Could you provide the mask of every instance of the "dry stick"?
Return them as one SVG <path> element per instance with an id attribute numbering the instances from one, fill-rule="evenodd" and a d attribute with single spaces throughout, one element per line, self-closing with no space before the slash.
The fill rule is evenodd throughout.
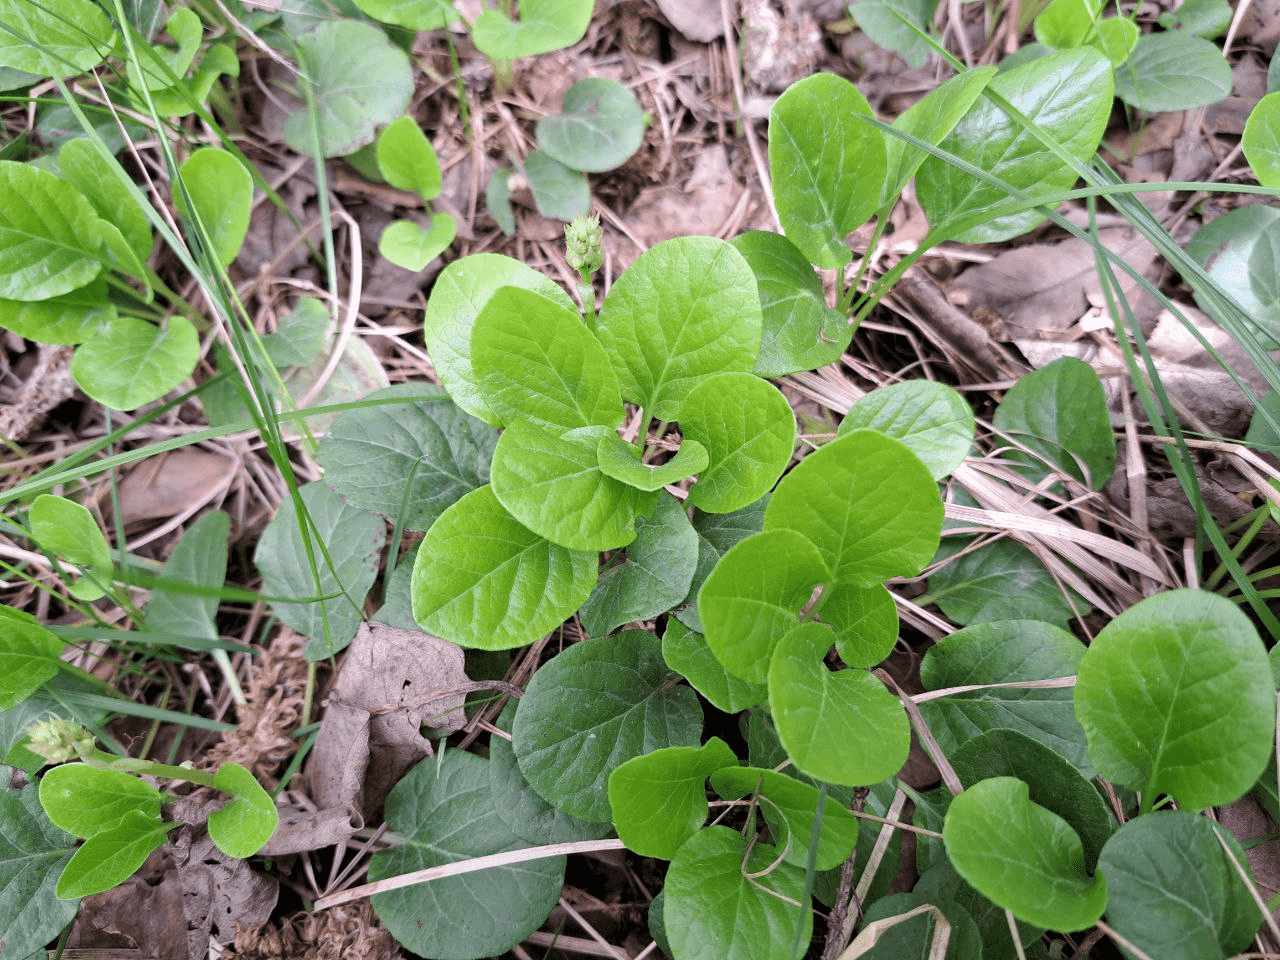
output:
<path id="1" fill-rule="evenodd" d="M 1026 960 L 1026 956 L 1021 941 L 1016 919 L 1011 911 L 1006 909 L 1004 912 L 1011 938 L 1018 960 Z"/>
<path id="2" fill-rule="evenodd" d="M 1277 943 L 1280 944 L 1280 929 L 1255 883 L 1248 873 L 1235 857 L 1230 848 L 1218 831 L 1214 829 L 1214 836 L 1219 843 L 1238 876 L 1244 884 L 1261 913 L 1265 924 Z"/>
<path id="3" fill-rule="evenodd" d="M 896 829 L 887 823 L 881 829 L 858 884 L 851 898 L 844 906 L 845 916 L 840 931 L 839 941 L 842 945 L 850 942 L 853 937 L 853 929 L 862 915 L 862 906 Z M 887 819 L 895 820 L 899 818 L 908 798 L 904 790 L 898 789 L 887 812 Z"/>
<path id="4" fill-rule="evenodd" d="M 1075 687 L 1077 678 L 1074 676 L 1028 681 L 1020 681 L 985 684 L 966 685 L 939 689 L 909 696 L 909 699 L 916 704 L 957 694 L 989 689 L 1034 689 Z"/>
<path id="5" fill-rule="evenodd" d="M 745 96 L 734 40 L 729 7 L 730 0 L 721 0 L 720 6 L 726 51 L 730 64 L 731 81 L 744 135 L 767 203 L 778 233 L 784 233 L 775 204 L 768 167 L 761 154 L 752 125 L 753 121 L 742 113 Z"/>
<path id="6" fill-rule="evenodd" d="M 607 952 L 603 955 L 610 957 L 614 960 L 628 960 L 625 954 L 616 947 L 606 941 L 578 911 L 562 897 L 558 900 L 560 905 L 569 915 L 591 938 L 594 942 L 598 944 Z"/>
<path id="7" fill-rule="evenodd" d="M 916 733 L 922 744 L 939 770 L 944 784 L 955 797 L 963 792 L 964 788 L 941 748 L 929 729 L 912 696 L 902 690 L 892 676 L 882 669 L 878 669 L 873 672 L 895 691 L 908 714 Z"/>
<path id="8" fill-rule="evenodd" d="M 626 849 L 622 840 L 606 839 L 597 841 L 579 841 L 553 844 L 495 854 L 424 869 L 356 887 L 315 901 L 314 910 L 318 911 L 376 894 L 448 877 L 460 875 L 501 866 L 575 853 Z"/>
<path id="9" fill-rule="evenodd" d="M 1148 954 L 1111 928 L 1105 922 L 1100 919 L 1096 925 L 1100 929 L 1111 939 L 1116 943 L 1133 954 L 1139 960 L 1154 960 Z"/>

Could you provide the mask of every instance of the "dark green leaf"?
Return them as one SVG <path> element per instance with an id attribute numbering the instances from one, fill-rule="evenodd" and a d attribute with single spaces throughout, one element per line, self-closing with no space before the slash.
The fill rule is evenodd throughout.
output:
<path id="1" fill-rule="evenodd" d="M 198 518 L 184 533 L 166 563 L 162 573 L 163 578 L 205 590 L 216 591 L 222 587 L 225 579 L 230 518 L 224 511 L 215 510 Z M 145 629 L 152 632 L 181 635 L 210 640 L 216 639 L 218 635 L 215 621 L 218 604 L 217 595 L 203 595 L 174 586 L 161 586 L 154 589 L 146 608 Z"/>
<path id="2" fill-rule="evenodd" d="M 745 682 L 727 671 L 711 651 L 702 634 L 691 629 L 681 622 L 672 618 L 668 622 L 662 638 L 662 655 L 669 667 L 684 676 L 694 688 L 716 707 L 724 712 L 733 713 L 764 702 L 767 697 L 767 688 L 762 684 Z"/>
<path id="3" fill-rule="evenodd" d="M 54 894 L 56 882 L 71 854 L 75 838 L 51 823 L 40 806 L 37 787 L 12 767 L 0 766 L 0 875 L 6 879 L 0 886 L 0 941 L 15 958 L 42 955 L 43 948 L 69 924 L 77 912 L 79 902 L 61 900 Z"/>
<path id="4" fill-rule="evenodd" d="M 1115 94 L 1131 106 L 1151 112 L 1183 110 L 1215 103 L 1229 95 L 1232 87 L 1231 70 L 1221 50 L 1208 40 L 1180 31 L 1145 34 L 1139 38 L 1128 60 L 1115 70 Z"/>
<path id="5" fill-rule="evenodd" d="M 603 172 L 621 166 L 642 144 L 645 126 L 645 115 L 635 97 L 627 87 L 617 81 L 604 77 L 588 77 L 574 84 L 565 94 L 561 114 L 543 117 L 536 126 L 537 141 L 545 152 L 572 169 L 589 172 Z"/>
<path id="6" fill-rule="evenodd" d="M 1074 616 L 1087 614 L 1091 607 L 1071 591 L 1073 605 L 1064 597 L 1062 589 L 1045 568 L 1043 564 L 1026 546 L 1008 539 L 1001 539 L 982 546 L 953 560 L 935 571 L 928 580 L 930 595 L 941 610 L 950 618 L 964 625 L 1012 619 L 1036 619 L 1064 627 Z M 949 538 L 942 550 L 952 552 L 960 548 Z"/>
<path id="7" fill-rule="evenodd" d="M 525 157 L 525 176 L 539 210 L 546 217 L 568 221 L 579 215 L 587 215 L 590 204 L 589 184 L 586 175 L 570 168 L 543 150 L 535 149 Z"/>

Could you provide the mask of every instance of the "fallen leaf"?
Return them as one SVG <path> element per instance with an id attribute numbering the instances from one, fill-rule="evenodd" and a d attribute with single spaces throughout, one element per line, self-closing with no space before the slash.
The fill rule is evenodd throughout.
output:
<path id="1" fill-rule="evenodd" d="M 98 951 L 131 950 L 156 960 L 188 960 L 187 929 L 177 871 L 164 847 L 153 853 L 139 871 L 119 886 L 83 899 L 66 947 L 73 951 Z"/>
<path id="2" fill-rule="evenodd" d="M 211 500 L 227 487 L 239 467 L 239 462 L 223 455 L 198 449 L 181 449 L 147 458 L 131 470 L 119 484 L 119 496 L 121 519 L 126 526 L 137 522 L 171 517 Z"/>

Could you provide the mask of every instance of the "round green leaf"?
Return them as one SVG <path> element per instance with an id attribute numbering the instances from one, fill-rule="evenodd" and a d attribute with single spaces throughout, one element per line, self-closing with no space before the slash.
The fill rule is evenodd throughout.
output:
<path id="1" fill-rule="evenodd" d="M 534 860 L 436 880 L 373 895 L 371 903 L 380 920 L 400 943 L 419 956 L 455 960 L 501 955 L 538 928 L 556 904 L 564 883 L 564 856 Z M 389 792 L 384 815 L 390 829 L 406 839 L 404 844 L 372 855 L 367 878 L 374 881 L 423 869 L 522 848 L 528 845 L 505 825 L 497 810 L 515 798 L 492 789 L 488 761 L 466 751 L 447 749 L 442 756 L 421 761 Z"/>
<path id="2" fill-rule="evenodd" d="M 1035 17 L 1034 28 L 1036 40 L 1045 46 L 1062 49 L 1082 46 L 1093 32 L 1094 24 L 1103 7 L 1101 0 L 1054 0 Z"/>
<path id="3" fill-rule="evenodd" d="M 79 906 L 78 902 L 59 900 L 55 894 L 56 881 L 72 854 L 73 836 L 52 824 L 41 808 L 37 789 L 12 767 L 0 766 L 0 854 L 0 875 L 7 879 L 0 889 L 0 940 L 15 957 L 35 956 L 71 922 Z"/>
<path id="4" fill-rule="evenodd" d="M 612 823 L 585 821 L 559 810 L 539 796 L 522 775 L 509 738 L 493 735 L 489 742 L 491 788 L 496 796 L 509 798 L 497 808 L 499 816 L 509 829 L 530 844 L 541 845 L 564 842 L 601 839 L 613 831 Z M 509 733 L 518 701 L 508 701 L 495 725 Z"/>
<path id="5" fill-rule="evenodd" d="M 790 461 L 795 443 L 795 417 L 784 395 L 775 386 L 753 374 L 732 372 L 702 378 L 686 395 L 679 411 L 679 423 L 686 435 L 706 447 L 710 462 L 690 492 L 689 501 L 704 512 L 725 513 L 745 507 L 769 491 Z"/>
<path id="6" fill-rule="evenodd" d="M 115 410 L 132 410 L 158 399 L 174 388 L 193 371 L 200 354 L 199 337 L 191 321 L 179 316 L 170 316 L 164 329 L 133 316 L 117 316 L 78 348 L 72 359 L 71 374 L 86 395 Z"/>
<path id="7" fill-rule="evenodd" d="M 471 338 L 473 325 L 482 308 L 500 287 L 513 286 L 532 291 L 556 302 L 570 311 L 576 310 L 573 302 L 561 288 L 541 273 L 511 258 L 495 254 L 482 253 L 462 258 L 448 265 L 441 273 L 433 286 L 424 319 L 425 340 L 434 367 L 455 403 L 468 413 L 494 426 L 501 426 L 502 422 L 486 403 L 471 365 Z"/>
<path id="8" fill-rule="evenodd" d="M 76 290 L 91 282 L 103 268 L 99 254 L 99 218 L 89 201 L 71 186 L 45 170 L 27 164 L 0 160 L 0 298 L 23 301 L 40 301 Z"/>
<path id="9" fill-rule="evenodd" d="M 90 767 L 82 763 L 68 763 L 54 767 L 41 778 L 39 792 L 41 805 L 53 823 L 76 836 L 87 838 L 115 826 L 128 811 L 136 811 L 151 819 L 158 819 L 163 799 L 158 790 L 133 775 L 120 771 Z"/>
<path id="10" fill-rule="evenodd" d="M 1026 129 L 989 98 L 980 98 L 938 147 L 978 167 L 1007 184 L 1037 197 L 1071 188 L 1078 174 L 1041 143 L 1039 136 L 1053 137 L 1074 159 L 1087 162 L 1097 148 L 1112 110 L 1112 66 L 1097 50 L 1088 47 L 1052 53 L 994 76 L 987 89 L 1002 96 L 1032 124 Z M 1028 231 L 1045 218 L 1037 209 L 995 217 L 989 212 L 1010 200 L 1006 191 L 957 169 L 939 157 L 930 156 L 920 166 L 916 180 L 917 195 L 934 228 L 964 221 L 973 224 L 951 238 L 963 242 L 998 242 Z"/>
<path id="11" fill-rule="evenodd" d="M 927 691 L 957 686 L 995 684 L 1074 676 L 1084 654 L 1084 646 L 1068 632 L 1041 621 L 1015 620 L 980 624 L 957 631 L 928 650 L 921 665 L 921 679 Z M 1086 755 L 1084 733 L 1074 714 L 1071 688 L 997 688 L 960 693 L 920 703 L 920 711 L 946 754 L 981 733 L 996 728 L 1011 728 L 1021 731 L 1064 757 L 1090 779 L 1097 773 Z"/>
<path id="12" fill-rule="evenodd" d="M 693 439 L 685 438 L 675 456 L 663 464 L 653 465 L 642 462 L 640 449 L 624 440 L 615 432 L 609 431 L 600 438 L 597 453 L 598 465 L 604 474 L 643 491 L 654 491 L 703 471 L 710 462 L 706 448 Z"/>
<path id="13" fill-rule="evenodd" d="M 1203 817 L 1187 811 L 1160 811 L 1128 821 L 1108 842 L 1098 863 L 1108 880 L 1107 920 L 1117 932 L 1149 955 L 1167 960 L 1199 960 L 1206 957 L 1232 956 L 1247 949 L 1261 925 L 1261 916 L 1249 892 L 1222 845 L 1225 841 L 1240 867 L 1249 873 L 1249 864 L 1232 835 Z"/>
<path id="14" fill-rule="evenodd" d="M 786 529 L 753 534 L 735 545 L 721 558 L 699 592 L 698 607 L 708 646 L 728 672 L 741 679 L 757 684 L 765 681 L 775 644 L 797 624 L 800 611 L 811 598 L 814 587 L 830 578 L 830 573 L 819 550 L 802 535 Z"/>
<path id="15" fill-rule="evenodd" d="M 124 812 L 115 826 L 96 833 L 85 841 L 70 859 L 58 880 L 56 894 L 61 899 L 76 899 L 108 890 L 122 883 L 138 870 L 152 851 L 165 843 L 166 833 L 178 825 L 132 809 Z"/>
<path id="16" fill-rule="evenodd" d="M 431 217 L 429 228 L 424 228 L 416 221 L 400 220 L 390 223 L 384 230 L 379 239 L 379 251 L 382 256 L 397 266 L 413 272 L 420 271 L 450 246 L 456 234 L 456 221 L 447 214 L 436 214 Z"/>
<path id="17" fill-rule="evenodd" d="M 1280 297 L 1267 294 L 1275 292 L 1276 277 L 1256 276 L 1252 270 L 1256 264 L 1253 254 L 1260 245 L 1273 243 L 1273 238 L 1280 230 L 1280 210 L 1261 204 L 1250 204 L 1233 210 L 1202 227 L 1188 243 L 1187 252 L 1204 268 L 1220 290 L 1228 295 L 1256 323 L 1258 331 L 1266 336 L 1263 342 L 1272 349 L 1280 343 Z M 1196 303 L 1209 314 L 1216 315 L 1212 299 L 1200 291 L 1192 279 L 1188 278 L 1196 292 Z"/>
<path id="18" fill-rule="evenodd" d="M 659 494 L 657 506 L 649 516 L 636 519 L 636 539 L 626 547 L 625 558 L 611 566 L 604 572 L 580 612 L 581 623 L 589 635 L 600 637 L 627 623 L 657 617 L 679 603 L 688 593 L 697 563 L 698 540 L 681 503 L 669 495 Z"/>
<path id="19" fill-rule="evenodd" d="M 767 689 L 763 684 L 749 683 L 728 672 L 711 651 L 702 634 L 693 630 L 674 618 L 670 618 L 662 637 L 662 655 L 668 666 L 685 677 L 693 687 L 718 709 L 727 713 L 735 713 L 763 702 L 767 697 Z"/>
<path id="20" fill-rule="evenodd" d="M 179 168 L 180 182 L 173 185 L 175 206 L 187 224 L 191 237 L 201 236 L 193 222 L 198 217 L 201 230 L 211 243 L 210 253 L 223 268 L 229 266 L 240 250 L 248 229 L 252 205 L 253 183 L 251 174 L 234 155 L 218 148 L 207 147 L 195 151 Z"/>
<path id="21" fill-rule="evenodd" d="M 1013 777 L 997 777 L 982 781 L 951 800 L 942 832 L 948 856 L 961 876 L 992 901 L 1028 922 L 1066 932 L 1086 929 L 1096 924 L 1107 904 L 1107 880 L 1100 872 L 1091 878 L 1086 872 L 1080 838 L 1062 818 L 1029 800 L 1029 785 Z"/>
<path id="22" fill-rule="evenodd" d="M 249 770 L 238 764 L 227 762 L 219 768 L 215 777 L 215 788 L 233 796 L 233 800 L 209 816 L 208 821 L 209 834 L 220 851 L 229 857 L 246 858 L 258 852 L 272 836 L 278 823 L 278 814 L 272 798 Z"/>
<path id="23" fill-rule="evenodd" d="M 760 296 L 763 322 L 763 337 L 754 372 L 760 376 L 771 377 L 822 367 L 837 360 L 851 341 L 854 329 L 844 315 L 826 306 L 826 295 L 820 279 L 802 252 L 787 237 L 768 231 L 749 231 L 734 238 L 730 243 L 744 256 L 755 275 Z"/>
<path id="24" fill-rule="evenodd" d="M 116 27 L 99 6 L 87 0 L 47 0 L 38 4 L 27 0 L 0 0 L 0 21 L 8 28 L 0 31 L 0 66 L 43 76 L 70 76 L 85 72 L 99 64 L 114 48 L 118 35 Z"/>
<path id="25" fill-rule="evenodd" d="M 350 19 L 322 20 L 316 28 L 295 38 L 302 79 L 312 86 L 321 151 L 326 158 L 350 154 L 375 140 L 375 130 L 406 113 L 414 85 L 408 57 L 377 25 Z M 308 155 L 313 151 L 310 112 L 305 109 L 290 116 L 284 126 L 284 139 L 294 150 Z"/>
<path id="26" fill-rule="evenodd" d="M 597 553 L 567 550 L 540 537 L 519 524 L 500 504 L 488 485 L 463 496 L 437 519 L 423 540 L 414 565 L 412 587 L 414 617 L 425 630 L 465 647 L 498 650 L 529 644 L 555 628 L 574 613 L 590 593 L 599 573 Z"/>
<path id="27" fill-rule="evenodd" d="M 699 538 L 698 564 L 685 603 L 676 610 L 676 616 L 692 629 L 701 633 L 703 628 L 696 604 L 697 595 L 721 556 L 742 539 L 761 530 L 764 510 L 768 496 L 728 514 L 710 514 L 694 509 L 694 526 Z"/>
<path id="28" fill-rule="evenodd" d="M 872 785 L 895 774 L 906 761 L 911 739 L 910 725 L 902 705 L 875 676 L 859 669 L 828 671 L 823 659 L 835 636 L 821 624 L 809 622 L 796 627 L 781 639 L 774 651 L 768 673 L 769 701 L 780 741 L 799 770 L 817 779 L 848 786 Z"/>
<path id="29" fill-rule="evenodd" d="M 926 466 L 935 480 L 944 478 L 963 462 L 973 444 L 975 429 L 974 414 L 966 401 L 952 388 L 932 381 L 914 380 L 881 387 L 865 395 L 851 408 L 840 425 L 838 435 L 862 428 L 873 429 L 903 442 Z"/>
<path id="30" fill-rule="evenodd" d="M 807 904 L 801 905 L 804 894 L 804 871 L 785 862 L 770 868 L 778 857 L 775 848 L 758 843 L 748 851 L 746 838 L 725 826 L 713 826 L 698 832 L 678 849 L 665 878 L 662 918 L 673 956 L 686 960 L 776 960 L 787 955 L 799 925 L 801 953 L 809 947 L 813 917 Z"/>
<path id="31" fill-rule="evenodd" d="M 45 551 L 80 567 L 111 575 L 112 563 L 109 546 L 90 511 L 82 505 L 65 498 L 42 493 L 33 501 L 28 517 L 32 535 Z"/>
<path id="32" fill-rule="evenodd" d="M 786 860 L 804 869 L 809 857 L 808 846 L 819 801 L 819 792 L 817 788 L 785 774 L 757 767 L 734 766 L 716 770 L 711 776 L 712 787 L 725 799 L 738 799 L 758 791 L 768 801 L 759 805 L 777 843 L 789 840 L 785 855 Z M 858 835 L 858 821 L 847 808 L 833 797 L 826 796 L 823 806 L 823 817 L 815 863 L 817 870 L 831 869 L 843 863 L 854 849 Z"/>
<path id="33" fill-rule="evenodd" d="M 793 529 L 809 539 L 819 550 L 837 582 L 866 586 L 894 576 L 914 576 L 929 562 L 937 548 L 944 510 L 935 482 L 922 462 L 898 441 L 872 430 L 854 430 L 810 454 L 780 482 L 765 511 L 765 530 Z"/>
<path id="34" fill-rule="evenodd" d="M 590 205 L 590 190 L 586 175 L 565 165 L 543 150 L 535 149 L 528 154 L 525 160 L 525 177 L 540 212 L 546 217 L 568 221 L 579 215 L 587 215 Z"/>
<path id="35" fill-rule="evenodd" d="M 1131 106 L 1151 112 L 1184 110 L 1215 103 L 1230 94 L 1232 87 L 1231 70 L 1221 50 L 1211 42 L 1181 30 L 1145 34 L 1139 37 L 1128 60 L 1115 70 L 1115 94 Z"/>
<path id="36" fill-rule="evenodd" d="M 576 44 L 585 35 L 594 7 L 593 0 L 525 0 L 520 7 L 518 21 L 513 21 L 496 10 L 483 9 L 472 26 L 472 36 L 477 48 L 492 60 L 511 59 L 559 50 Z"/>
<path id="37" fill-rule="evenodd" d="M 1030 785 L 1030 800 L 1059 816 L 1074 829 L 1081 839 L 1086 870 L 1093 871 L 1103 847 L 1113 832 L 1113 821 L 1098 789 L 1061 756 L 1039 742 L 1016 730 L 998 728 L 979 735 L 948 754 L 948 758 L 962 783 L 967 787 L 991 777 L 1015 777 Z"/>
<path id="38" fill-rule="evenodd" d="M 272 609 L 283 622 L 309 638 L 304 655 L 312 661 L 328 657 L 345 648 L 354 637 L 361 621 L 364 600 L 376 577 L 378 558 L 386 536 L 383 520 L 350 505 L 321 481 L 302 485 L 298 491 L 311 523 L 306 524 L 311 548 L 309 555 L 301 530 L 304 520 L 299 517 L 294 498 L 285 499 L 260 538 L 254 558 L 263 579 L 263 593 L 273 598 Z M 320 548 L 321 542 L 327 552 L 331 567 Z"/>
<path id="39" fill-rule="evenodd" d="M 470 491 L 488 482 L 491 457 L 499 435 L 491 427 L 463 412 L 449 400 L 443 389 L 429 384 L 400 384 L 368 395 L 367 400 L 401 397 L 401 404 L 363 407 L 341 413 L 322 438 L 316 458 L 325 469 L 325 481 L 352 505 L 376 513 L 411 530 L 427 531 L 443 510 Z"/>
<path id="40" fill-rule="evenodd" d="M 376 157 L 379 170 L 388 183 L 399 189 L 418 193 L 426 203 L 436 197 L 441 191 L 441 174 L 436 153 L 415 120 L 409 116 L 402 116 L 391 122 L 382 132 L 377 140 Z"/>
<path id="41" fill-rule="evenodd" d="M 857 587 L 846 584 L 839 584 L 825 592 L 819 611 L 819 619 L 836 630 L 835 643 L 842 660 L 851 667 L 873 667 L 888 657 L 898 637 L 899 621 L 896 604 L 892 595 L 883 584 L 874 584 L 868 587 Z"/>
<path id="42" fill-rule="evenodd" d="M 1260 184 L 1267 187 L 1280 187 L 1280 93 L 1269 93 L 1255 105 L 1246 122 L 1241 141 L 1244 153 Z"/>
<path id="43" fill-rule="evenodd" d="M 1137 24 L 1123 16 L 1112 16 L 1098 21 L 1095 25 L 1095 34 L 1090 43 L 1107 57 L 1113 68 L 1119 68 L 1129 57 L 1134 49 L 1141 34 Z M 1229 10 L 1224 3 L 1223 8 Z"/>
<path id="44" fill-rule="evenodd" d="M 600 438 L 609 428 L 587 427 L 557 435 L 527 421 L 515 421 L 503 432 L 496 446 L 491 469 L 494 495 L 514 519 L 534 533 L 568 550 L 597 551 L 619 548 L 635 540 L 637 517 L 651 508 L 660 493 L 641 491 L 607 476 L 597 467 L 597 450 Z"/>
<path id="45" fill-rule="evenodd" d="M 702 713 L 693 690 L 673 683 L 675 676 L 662 659 L 658 638 L 649 633 L 633 629 L 612 637 L 578 642 L 547 663 L 534 675 L 515 715 L 513 745 L 522 773 L 538 793 L 560 809 L 586 820 L 607 820 L 611 813 L 607 791 L 610 774 L 626 760 L 669 746 L 697 746 L 701 736 Z"/>
<path id="46" fill-rule="evenodd" d="M 1046 460 L 1096 491 L 1105 486 L 1116 468 L 1116 446 L 1104 391 L 1093 368 L 1075 357 L 1061 357 L 1041 369 L 1025 375 L 1008 392 L 994 415 L 994 425 L 1033 452 L 1035 456 L 1016 449 L 1006 451 L 1005 457 L 1033 482 L 1043 479 L 1050 471 L 1042 461 Z"/>
<path id="47" fill-rule="evenodd" d="M 1275 695 L 1266 652 L 1252 623 L 1235 604 L 1217 595 L 1198 590 L 1177 590 L 1151 596 L 1130 608 L 1100 631 L 1081 661 L 1075 693 L 1076 712 L 1088 738 L 1089 757 L 1106 778 L 1139 791 L 1148 805 L 1160 792 L 1174 796 L 1181 806 L 1191 809 L 1228 804 L 1238 799 L 1258 780 L 1274 747 Z"/>
<path id="48" fill-rule="evenodd" d="M 672 859 L 682 844 L 695 834 L 704 823 L 709 809 L 705 787 L 706 778 L 722 768 L 733 766 L 738 762 L 732 750 L 720 739 L 713 737 L 701 747 L 667 747 L 631 759 L 617 767 L 609 777 L 609 800 L 619 837 L 631 850 L 644 856 Z"/>
<path id="49" fill-rule="evenodd" d="M 618 383 L 613 375 L 604 349 L 583 323 L 580 315 L 551 299 L 519 286 L 506 286 L 494 291 L 477 315 L 471 335 L 470 354 L 474 371 L 486 404 L 506 426 L 518 422 L 555 431 L 597 425 L 615 429 L 622 417 Z"/>
<path id="50" fill-rule="evenodd" d="M 575 83 L 565 94 L 561 114 L 543 117 L 536 126 L 537 141 L 544 151 L 572 169 L 589 172 L 603 172 L 621 166 L 642 145 L 645 126 L 645 115 L 635 97 L 627 87 L 615 80 L 603 77 L 589 77 Z"/>
<path id="51" fill-rule="evenodd" d="M 861 93 L 848 81 L 833 74 L 820 73 L 793 84 L 775 101 L 769 116 L 769 160 L 778 215 L 788 239 L 813 263 L 822 268 L 838 268 L 850 262 L 853 255 L 843 238 L 866 222 L 877 207 L 886 170 L 884 134 L 860 117 L 872 117 L 871 108 Z"/>
<path id="52" fill-rule="evenodd" d="M 761 341 L 762 324 L 759 298 L 750 265 L 728 243 L 709 237 L 680 237 L 660 243 L 641 255 L 613 284 L 602 306 L 596 332 L 614 367 L 624 396 L 643 407 L 650 416 L 669 421 L 685 416 L 680 403 L 704 376 L 731 371 L 749 372 L 754 368 Z"/>
<path id="53" fill-rule="evenodd" d="M 114 321 L 117 315 L 116 307 L 108 301 L 105 275 L 100 274 L 86 286 L 68 293 L 38 301 L 27 302 L 0 298 L 0 326 L 30 340 L 43 343 L 72 344 L 83 342 Z"/>
<path id="54" fill-rule="evenodd" d="M 460 18 L 457 9 L 447 0 L 356 0 L 357 5 L 364 13 L 378 21 L 403 27 L 415 31 L 443 29 Z"/>

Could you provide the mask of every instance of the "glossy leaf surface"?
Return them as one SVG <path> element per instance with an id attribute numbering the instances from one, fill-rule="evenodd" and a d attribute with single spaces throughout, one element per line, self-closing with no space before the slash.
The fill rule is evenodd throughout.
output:
<path id="1" fill-rule="evenodd" d="M 901 441 L 926 465 L 934 479 L 944 478 L 961 464 L 973 444 L 975 425 L 972 409 L 956 391 L 943 384 L 925 380 L 911 380 L 878 388 L 857 401 L 840 424 L 838 436 L 860 428 L 873 429 Z"/>

